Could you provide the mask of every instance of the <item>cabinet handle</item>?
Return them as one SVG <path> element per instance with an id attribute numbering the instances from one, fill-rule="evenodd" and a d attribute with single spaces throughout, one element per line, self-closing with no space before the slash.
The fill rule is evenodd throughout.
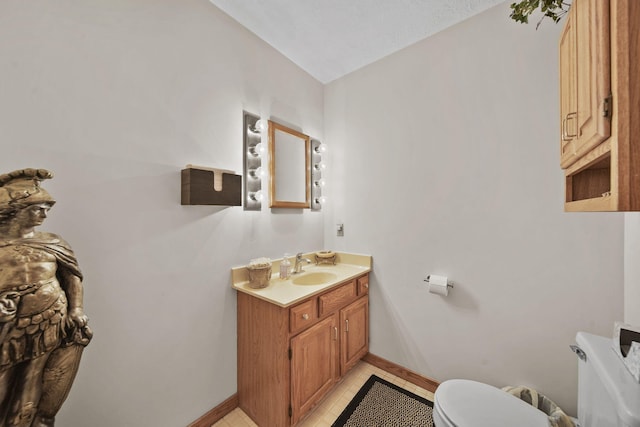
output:
<path id="1" fill-rule="evenodd" d="M 307 320 L 309 319 L 309 315 L 306 313 L 305 313 L 302 315 L 302 319 Z"/>
<path id="2" fill-rule="evenodd" d="M 337 341 L 338 337 L 338 328 L 336 327 L 334 327 L 334 340 Z"/>
<path id="3" fill-rule="evenodd" d="M 563 140 L 570 140 L 576 137 L 577 137 L 577 122 L 576 125 L 576 133 L 574 134 L 569 134 L 568 128 L 567 123 L 568 125 L 569 120 L 576 120 L 577 118 L 577 112 L 571 112 L 565 116 L 565 119 L 563 120 L 564 136 Z"/>
<path id="4" fill-rule="evenodd" d="M 349 323 L 348 319 L 345 319 L 345 332 L 348 332 L 349 330 Z"/>

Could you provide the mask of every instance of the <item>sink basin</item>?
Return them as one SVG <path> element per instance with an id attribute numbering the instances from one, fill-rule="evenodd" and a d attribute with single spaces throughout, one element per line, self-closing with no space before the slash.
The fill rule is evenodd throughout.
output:
<path id="1" fill-rule="evenodd" d="M 337 279 L 337 275 L 333 273 L 329 272 L 310 272 L 294 278 L 292 279 L 292 283 L 298 285 L 318 285 L 326 283 L 333 281 Z"/>

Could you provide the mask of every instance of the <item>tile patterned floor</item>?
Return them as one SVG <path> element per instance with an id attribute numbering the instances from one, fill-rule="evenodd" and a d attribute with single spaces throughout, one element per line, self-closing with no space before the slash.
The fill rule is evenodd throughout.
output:
<path id="1" fill-rule="evenodd" d="M 318 405 L 315 409 L 300 422 L 296 427 L 329 427 L 340 414 L 370 376 L 374 374 L 420 396 L 433 400 L 433 394 L 428 391 L 362 361 L 350 371 Z M 258 427 L 241 409 L 237 408 L 211 427 Z"/>

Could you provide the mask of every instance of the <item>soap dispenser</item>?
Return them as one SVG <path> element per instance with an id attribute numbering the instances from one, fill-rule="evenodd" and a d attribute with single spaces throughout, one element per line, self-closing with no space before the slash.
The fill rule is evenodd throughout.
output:
<path id="1" fill-rule="evenodd" d="M 284 280 L 289 279 L 289 278 L 291 274 L 291 264 L 288 258 L 290 254 L 286 253 L 285 253 L 281 262 L 280 265 L 279 277 Z"/>

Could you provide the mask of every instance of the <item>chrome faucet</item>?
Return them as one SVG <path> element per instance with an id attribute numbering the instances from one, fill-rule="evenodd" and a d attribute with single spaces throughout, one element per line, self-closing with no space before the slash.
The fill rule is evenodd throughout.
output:
<path id="1" fill-rule="evenodd" d="M 309 259 L 307 258 L 302 258 L 302 253 L 297 253 L 295 261 L 294 269 L 293 270 L 293 274 L 298 274 L 304 271 L 302 268 L 302 262 L 307 262 L 305 263 L 309 264 L 313 262 Z"/>

